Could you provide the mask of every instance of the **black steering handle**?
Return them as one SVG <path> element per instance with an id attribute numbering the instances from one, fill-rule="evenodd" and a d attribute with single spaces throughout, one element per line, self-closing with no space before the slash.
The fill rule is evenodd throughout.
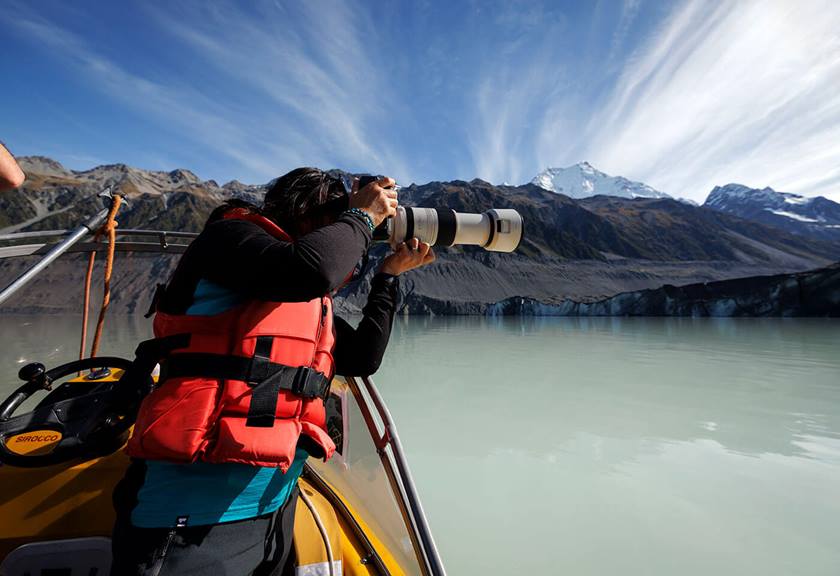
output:
<path id="1" fill-rule="evenodd" d="M 21 386 L 0 404 L 0 423 L 9 420 L 21 404 L 39 390 L 48 390 L 48 387 L 52 382 L 76 372 L 88 370 L 95 368 L 110 367 L 126 370 L 131 366 L 132 362 L 122 357 L 101 357 L 87 358 L 66 363 L 58 366 L 38 376 L 38 380 L 32 380 Z"/>

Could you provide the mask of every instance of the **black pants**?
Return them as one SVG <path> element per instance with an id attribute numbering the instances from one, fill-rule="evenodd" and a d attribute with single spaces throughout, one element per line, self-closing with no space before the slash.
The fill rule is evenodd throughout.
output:
<path id="1" fill-rule="evenodd" d="M 214 525 L 167 528 L 139 528 L 130 524 L 130 514 L 118 511 L 112 539 L 113 560 L 111 576 L 217 575 L 222 576 L 278 576 L 294 573 L 292 543 L 295 509 L 299 491 L 296 487 L 288 501 L 275 513 L 244 520 Z"/>

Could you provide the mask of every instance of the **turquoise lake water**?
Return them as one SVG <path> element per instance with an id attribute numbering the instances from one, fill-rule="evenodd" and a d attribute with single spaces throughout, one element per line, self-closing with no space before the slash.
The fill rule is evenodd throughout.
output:
<path id="1" fill-rule="evenodd" d="M 386 359 L 374 379 L 393 413 L 436 539 L 450 574 L 735 575 L 837 575 L 840 567 L 840 322 L 831 320 L 709 319 L 412 318 L 397 321 Z M 78 354 L 78 318 L 55 316 L 4 316 L 0 326 L 3 394 L 17 386 L 16 372 L 23 363 L 37 359 L 51 367 Z M 107 344 L 100 354 L 130 355 L 137 342 L 151 334 L 147 319 L 110 317 Z"/>

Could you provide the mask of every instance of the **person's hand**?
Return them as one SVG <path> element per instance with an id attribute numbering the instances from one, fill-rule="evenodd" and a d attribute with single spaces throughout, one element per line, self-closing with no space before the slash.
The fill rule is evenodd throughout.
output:
<path id="1" fill-rule="evenodd" d="M 388 177 L 384 177 L 367 185 L 350 196 L 349 207 L 361 209 L 369 215 L 375 227 L 387 218 L 395 216 L 398 203 L 396 190 L 390 189 L 395 185 L 395 181 Z"/>
<path id="2" fill-rule="evenodd" d="M 410 241 L 399 244 L 394 252 L 385 258 L 379 272 L 395 275 L 399 275 L 404 272 L 423 266 L 430 264 L 435 261 L 435 254 L 429 243 L 421 242 L 416 238 L 412 238 Z"/>
<path id="3" fill-rule="evenodd" d="M 10 152 L 5 148 L 4 144 L 0 141 L 0 191 L 15 189 L 23 185 L 25 179 L 25 175 Z"/>

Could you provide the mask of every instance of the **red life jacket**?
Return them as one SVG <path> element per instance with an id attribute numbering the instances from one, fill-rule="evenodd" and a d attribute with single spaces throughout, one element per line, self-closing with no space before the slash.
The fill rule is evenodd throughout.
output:
<path id="1" fill-rule="evenodd" d="M 336 448 L 326 430 L 324 401 L 334 370 L 332 353 L 335 341 L 331 297 L 326 295 L 306 302 L 273 302 L 252 300 L 217 315 L 174 315 L 156 312 L 153 325 L 156 338 L 183 339 L 186 345 L 175 350 L 162 362 L 160 384 L 143 401 L 126 452 L 133 457 L 181 462 L 232 462 L 288 469 L 299 443 L 313 455 L 328 459 Z M 277 238 L 292 239 L 269 219 L 237 208 L 224 217 L 250 220 Z"/>

